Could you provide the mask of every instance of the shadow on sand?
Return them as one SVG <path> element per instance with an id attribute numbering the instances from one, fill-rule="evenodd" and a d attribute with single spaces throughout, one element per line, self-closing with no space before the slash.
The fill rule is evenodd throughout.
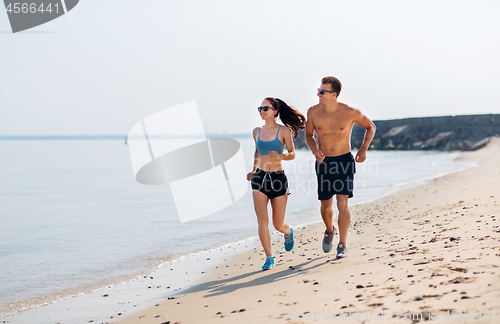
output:
<path id="1" fill-rule="evenodd" d="M 205 297 L 212 297 L 231 293 L 239 289 L 264 285 L 297 276 L 311 271 L 327 264 L 333 264 L 334 259 L 328 259 L 328 255 L 321 257 L 317 257 L 306 262 L 301 263 L 297 265 L 291 266 L 289 268 L 280 270 L 284 265 L 278 265 L 273 269 L 266 271 L 259 270 L 220 280 L 205 282 L 195 285 L 183 291 L 182 294 L 196 293 L 197 292 L 206 291 Z M 310 264 L 316 261 L 319 261 L 327 259 L 326 261 L 315 265 Z M 165 294 L 162 298 L 167 298 Z M 241 283 L 240 281 L 247 279 Z"/>

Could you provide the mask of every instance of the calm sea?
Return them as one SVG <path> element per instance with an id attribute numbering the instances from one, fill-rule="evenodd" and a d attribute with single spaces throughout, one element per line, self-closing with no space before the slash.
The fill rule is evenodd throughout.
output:
<path id="1" fill-rule="evenodd" d="M 54 140 L 6 141 L 0 141 L 0 317 L 56 300 L 134 278 L 141 274 L 149 273 L 158 265 L 186 254 L 241 240 L 258 234 L 250 188 L 244 198 L 224 210 L 192 222 L 180 223 L 169 187 L 141 185 L 135 181 L 127 145 L 118 140 Z M 469 163 L 455 161 L 456 153 L 425 152 L 408 151 L 402 152 L 378 152 L 368 152 L 367 162 L 357 165 L 355 196 L 349 203 L 354 204 L 369 201 L 407 187 L 414 186 L 434 177 L 470 166 Z M 284 163 L 291 189 L 286 218 L 294 226 L 320 221 L 316 189 L 313 157 L 309 151 L 297 151 L 296 160 Z M 249 171 L 253 161 L 253 139 L 239 139 Z"/>

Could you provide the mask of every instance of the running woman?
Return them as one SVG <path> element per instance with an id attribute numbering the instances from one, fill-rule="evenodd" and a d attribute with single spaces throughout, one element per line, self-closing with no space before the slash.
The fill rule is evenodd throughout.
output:
<path id="1" fill-rule="evenodd" d="M 294 245 L 293 230 L 288 223 L 284 220 L 286 207 L 289 191 L 287 178 L 283 169 L 282 160 L 292 160 L 296 157 L 292 134 L 296 139 L 299 129 L 305 129 L 305 117 L 295 109 L 289 106 L 281 99 L 269 97 L 264 99 L 258 110 L 262 119 L 266 123 L 261 127 L 256 127 L 253 131 L 253 135 L 256 146 L 253 170 L 247 174 L 247 180 L 251 182 L 254 207 L 257 216 L 259 237 L 266 255 L 266 260 L 261 269 L 268 270 L 274 266 L 274 260 L 272 255 L 271 240 L 268 226 L 269 222 L 267 207 L 270 200 L 271 204 L 273 224 L 276 230 L 285 235 L 285 251 L 291 251 Z M 279 118 L 284 126 L 277 123 L 276 118 Z"/>

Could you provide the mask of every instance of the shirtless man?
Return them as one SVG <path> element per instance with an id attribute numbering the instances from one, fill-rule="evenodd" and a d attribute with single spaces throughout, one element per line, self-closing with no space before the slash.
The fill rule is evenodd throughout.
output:
<path id="1" fill-rule="evenodd" d="M 348 207 L 348 198 L 353 197 L 353 187 L 355 168 L 355 162 L 362 163 L 366 158 L 366 153 L 373 138 L 376 130 L 375 124 L 358 109 L 337 101 L 338 96 L 341 90 L 341 83 L 337 78 L 329 76 L 322 79 L 322 84 L 318 90 L 319 104 L 308 109 L 306 128 L 306 142 L 316 159 L 315 167 L 318 183 L 318 198 L 321 202 L 321 215 L 326 227 L 323 242 L 323 249 L 325 253 L 331 252 L 333 246 L 332 242 L 336 229 L 333 223 L 333 212 L 332 207 L 333 195 L 336 195 L 337 206 L 338 210 L 339 243 L 337 247 L 337 258 L 343 258 L 348 256 L 346 245 L 348 231 L 350 223 L 350 213 Z M 350 139 L 354 122 L 366 129 L 363 142 L 354 159 L 351 150 Z M 318 146 L 314 137 L 316 131 Z"/>

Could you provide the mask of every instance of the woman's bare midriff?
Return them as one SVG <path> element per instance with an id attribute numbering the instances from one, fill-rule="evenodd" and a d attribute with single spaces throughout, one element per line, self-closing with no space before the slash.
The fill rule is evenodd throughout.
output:
<path id="1" fill-rule="evenodd" d="M 260 160 L 258 168 L 264 171 L 271 172 L 283 171 L 283 166 L 281 161 L 275 161 L 277 160 L 271 158 L 267 155 L 262 155 L 264 156 L 260 156 Z"/>

